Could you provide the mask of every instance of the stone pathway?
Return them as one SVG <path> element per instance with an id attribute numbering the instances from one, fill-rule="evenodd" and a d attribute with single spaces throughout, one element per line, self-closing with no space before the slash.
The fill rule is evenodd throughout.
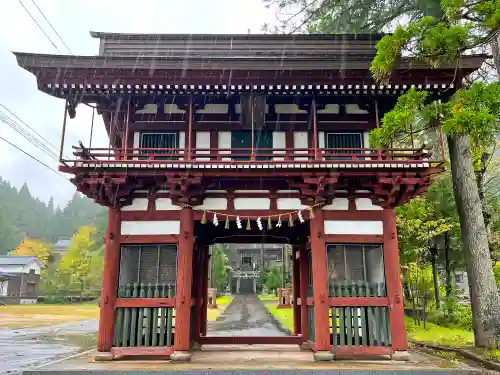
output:
<path id="1" fill-rule="evenodd" d="M 211 336 L 284 336 L 285 334 L 281 331 L 278 328 L 265 307 L 256 295 L 236 295 L 232 301 L 222 314 L 213 322 L 209 322 L 207 327 L 208 331 L 206 335 Z"/>

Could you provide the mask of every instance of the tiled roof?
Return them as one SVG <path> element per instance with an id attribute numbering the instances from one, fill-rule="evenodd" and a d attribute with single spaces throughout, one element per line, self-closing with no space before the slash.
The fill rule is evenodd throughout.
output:
<path id="1" fill-rule="evenodd" d="M 37 257 L 33 256 L 0 256 L 0 265 L 24 265 L 33 260 L 37 259 Z"/>

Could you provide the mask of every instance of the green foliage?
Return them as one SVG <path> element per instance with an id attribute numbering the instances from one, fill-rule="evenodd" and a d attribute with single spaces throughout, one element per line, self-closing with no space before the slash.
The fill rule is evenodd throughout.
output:
<path id="1" fill-rule="evenodd" d="M 73 236 L 70 244 L 66 253 L 61 260 L 57 268 L 48 268 L 42 276 L 42 291 L 48 296 L 51 301 L 56 302 L 59 298 L 77 294 L 83 297 L 98 297 L 103 269 L 103 247 L 97 245 L 96 236 L 96 227 L 84 226 Z"/>
<path id="2" fill-rule="evenodd" d="M 494 265 L 493 269 L 494 273 L 495 280 L 499 288 L 500 288 L 500 261 L 497 261 Z"/>
<path id="3" fill-rule="evenodd" d="M 283 271 L 282 267 L 276 265 L 262 271 L 263 278 L 261 280 L 266 287 L 268 291 L 274 293 L 277 289 L 281 287 L 283 282 Z"/>
<path id="4" fill-rule="evenodd" d="M 228 283 L 228 276 L 230 271 L 228 257 L 228 247 L 221 244 L 216 244 L 212 249 L 212 272 L 213 284 L 218 290 L 220 292 L 224 291 Z"/>
<path id="5" fill-rule="evenodd" d="M 426 329 L 421 325 L 415 325 L 411 318 L 405 318 L 405 322 L 407 329 L 409 339 L 417 341 L 430 343 L 434 344 L 458 347 L 468 347 L 474 345 L 474 336 L 473 332 L 457 328 L 443 327 L 432 323 L 428 323 Z"/>
<path id="6" fill-rule="evenodd" d="M 429 101 L 427 92 L 420 92 L 411 88 L 409 92 L 399 97 L 396 105 L 393 110 L 385 114 L 382 120 L 382 126 L 370 132 L 370 144 L 376 147 L 386 147 L 396 139 L 410 133 L 417 134 L 442 124 L 443 130 L 451 134 L 466 134 L 470 136 L 473 153 L 478 157 L 495 143 L 496 135 L 500 129 L 500 83 L 485 84 L 478 82 L 472 84 L 470 88 L 458 90 L 453 98 L 448 103 L 441 103 L 437 101 Z"/>
<path id="7" fill-rule="evenodd" d="M 19 190 L 0 178 L 0 254 L 5 254 L 13 251 L 22 240 L 27 237 L 49 243 L 54 243 L 61 237 L 70 237 L 83 225 L 95 224 L 97 215 L 103 213 L 106 220 L 106 210 L 77 192 L 64 208 L 55 207 L 52 198 L 47 204 L 32 196 L 26 183 Z"/>

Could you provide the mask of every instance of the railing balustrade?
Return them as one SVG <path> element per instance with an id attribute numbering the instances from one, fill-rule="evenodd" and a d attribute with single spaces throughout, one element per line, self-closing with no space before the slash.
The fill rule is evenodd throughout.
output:
<path id="1" fill-rule="evenodd" d="M 245 163 L 272 164 L 279 163 L 330 162 L 334 160 L 364 164 L 377 162 L 392 163 L 416 163 L 430 160 L 431 154 L 428 147 L 395 149 L 391 148 L 383 149 L 357 148 L 323 148 L 319 149 L 307 148 L 300 149 L 292 148 L 263 148 L 259 149 L 243 148 L 192 148 L 188 154 L 188 149 L 182 148 L 89 148 L 74 147 L 74 158 L 62 160 L 63 163 L 68 163 L 85 161 L 95 163 L 134 163 L 167 163 L 175 160 L 181 163 L 194 163 L 198 162 L 223 164 L 228 163 Z"/>
<path id="2" fill-rule="evenodd" d="M 117 307 L 115 316 L 114 347 L 133 347 L 144 346 L 149 347 L 172 346 L 175 332 L 175 311 L 173 306 L 159 307 L 143 307 L 139 302 L 137 307 Z M 119 288 L 118 294 L 118 298 L 127 301 L 136 298 L 144 299 L 175 298 L 175 286 L 171 284 L 147 284 L 130 283 Z"/>
<path id="3" fill-rule="evenodd" d="M 388 302 L 384 283 L 371 283 L 358 281 L 353 283 L 345 282 L 329 283 L 330 307 L 331 337 L 333 346 L 360 346 L 369 347 L 378 346 L 387 347 L 391 345 L 391 339 L 389 329 Z M 336 301 L 341 302 L 336 306 Z M 349 305 L 351 301 L 352 306 Z"/>

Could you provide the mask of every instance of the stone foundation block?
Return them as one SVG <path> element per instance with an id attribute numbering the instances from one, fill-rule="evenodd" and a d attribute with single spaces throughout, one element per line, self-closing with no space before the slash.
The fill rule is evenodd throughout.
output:
<path id="1" fill-rule="evenodd" d="M 94 361 L 101 362 L 109 361 L 113 361 L 114 357 L 114 355 L 110 352 L 97 352 L 93 357 Z"/>
<path id="2" fill-rule="evenodd" d="M 408 351 L 396 351 L 392 354 L 391 358 L 392 360 L 397 361 L 410 361 L 410 356 Z"/>
<path id="3" fill-rule="evenodd" d="M 193 342 L 191 348 L 192 351 L 201 351 L 202 349 L 202 345 L 197 342 Z"/>
<path id="4" fill-rule="evenodd" d="M 313 355 L 314 360 L 318 362 L 331 361 L 334 359 L 334 356 L 332 352 L 328 351 L 316 351 L 318 352 L 314 352 Z"/>
<path id="5" fill-rule="evenodd" d="M 299 345 L 299 349 L 302 351 L 311 351 L 312 349 L 309 344 L 308 342 L 304 342 L 300 344 Z"/>
<path id="6" fill-rule="evenodd" d="M 170 355 L 170 360 L 176 362 L 189 362 L 191 359 L 192 355 L 190 352 L 184 351 L 176 351 Z"/>

